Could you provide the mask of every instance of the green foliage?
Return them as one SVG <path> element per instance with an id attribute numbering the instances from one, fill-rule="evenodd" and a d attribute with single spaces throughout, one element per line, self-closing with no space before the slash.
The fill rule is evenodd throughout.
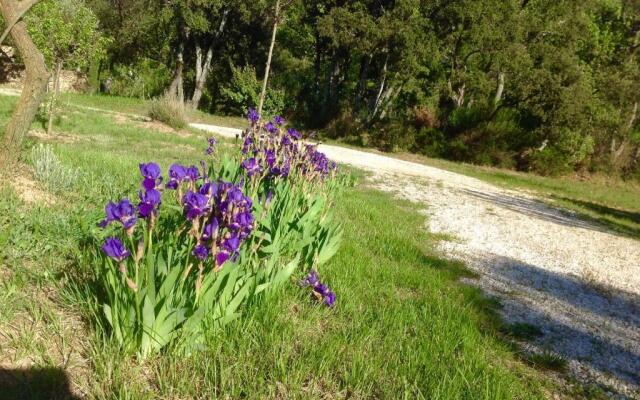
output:
<path id="1" fill-rule="evenodd" d="M 46 0 L 38 3 L 27 13 L 25 17 L 30 34 L 34 42 L 43 54 L 47 63 L 52 67 L 61 62 L 68 68 L 87 68 L 90 62 L 96 61 L 103 57 L 105 49 L 109 42 L 99 31 L 99 21 L 92 11 L 86 5 L 83 0 Z"/>
<path id="2" fill-rule="evenodd" d="M 163 123 L 177 130 L 185 128 L 188 124 L 184 105 L 179 101 L 168 96 L 163 96 L 150 101 L 148 115 L 152 119 Z"/>
<path id="3" fill-rule="evenodd" d="M 232 76 L 228 84 L 222 87 L 221 92 L 223 104 L 224 102 L 231 112 L 239 114 L 246 114 L 249 107 L 257 108 L 262 84 L 256 76 L 256 72 L 254 68 L 246 66 L 242 68 L 232 67 Z M 285 105 L 285 92 L 272 88 L 267 93 L 263 108 L 265 115 L 278 115 L 282 113 Z"/>
<path id="4" fill-rule="evenodd" d="M 110 94 L 127 97 L 135 97 L 144 99 L 153 98 L 161 95 L 166 89 L 171 77 L 171 74 L 165 65 L 153 60 L 147 58 L 143 58 L 132 65 L 117 65 L 110 71 L 110 75 L 113 80 L 110 89 Z"/>

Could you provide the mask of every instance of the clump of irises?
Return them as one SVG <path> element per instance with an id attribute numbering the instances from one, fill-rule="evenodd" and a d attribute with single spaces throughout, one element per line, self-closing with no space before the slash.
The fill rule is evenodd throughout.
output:
<path id="1" fill-rule="evenodd" d="M 335 293 L 329 289 L 327 285 L 321 282 L 317 273 L 315 270 L 311 270 L 305 278 L 300 282 L 301 286 L 306 287 L 310 287 L 312 291 L 312 296 L 317 300 L 329 307 L 333 307 L 335 303 L 336 297 Z"/>
<path id="2" fill-rule="evenodd" d="M 160 167 L 154 162 L 138 166 L 143 179 L 138 196 L 140 201 L 134 206 L 129 199 L 125 198 L 116 203 L 110 201 L 105 208 L 106 217 L 98 224 L 102 229 L 113 223 L 121 225 L 129 239 L 133 239 L 136 225 L 140 219 L 146 220 L 147 229 L 151 232 L 156 222 L 162 201 L 161 191 L 175 191 L 180 205 L 183 211 L 184 221 L 188 226 L 188 233 L 193 243 L 191 254 L 199 261 L 200 279 L 206 262 L 210 259 L 214 271 L 219 271 L 228 260 L 236 261 L 239 255 L 240 246 L 251 234 L 255 223 L 252 211 L 252 200 L 244 195 L 241 186 L 227 182 L 211 180 L 195 166 L 188 166 L 173 164 L 169 169 L 169 181 L 164 186 Z M 133 288 L 139 286 L 127 274 L 125 260 L 132 254 L 118 237 L 113 236 L 106 239 L 102 248 L 103 253 L 117 263 L 129 286 Z M 135 256 L 136 262 L 142 258 L 142 253 L 147 246 L 139 245 Z M 209 140 L 210 147 L 215 146 L 215 141 Z"/>
<path id="3" fill-rule="evenodd" d="M 288 281 L 297 267 L 315 268 L 328 260 L 338 250 L 342 229 L 327 215 L 339 180 L 328 180 L 336 174 L 336 166 L 312 145 L 304 144 L 301 133 L 285 127 L 286 121 L 280 116 L 264 124 L 255 110 L 250 110 L 248 117 L 252 124 L 243 137 L 242 158 L 218 160 L 215 138 L 208 138 L 205 153 L 213 164 L 220 162 L 219 168 L 192 165 L 172 164 L 163 176 L 160 166 L 154 162 L 139 164 L 141 180 L 136 199 L 126 198 L 105 205 L 105 217 L 97 224 L 110 232 L 95 255 L 101 260 L 96 266 L 101 289 L 100 307 L 111 329 L 112 336 L 123 348 L 135 351 L 143 357 L 158 351 L 172 342 L 185 349 L 199 347 L 205 330 L 226 323 L 239 315 L 238 308 L 254 296 Z M 316 299 L 329 307 L 334 307 L 336 296 L 312 271 L 304 281 Z M 318 190 L 317 182 L 322 182 L 322 190 Z"/>
<path id="4" fill-rule="evenodd" d="M 297 175 L 307 180 L 322 179 L 335 175 L 337 168 L 335 163 L 331 161 L 322 153 L 318 151 L 316 145 L 305 144 L 300 133 L 292 128 L 287 128 L 285 119 L 280 116 L 274 117 L 272 121 L 262 122 L 258 113 L 253 109 L 249 109 L 248 119 L 252 126 L 243 133 L 242 155 L 243 153 L 242 167 L 249 178 L 285 178 L 291 175 Z"/>

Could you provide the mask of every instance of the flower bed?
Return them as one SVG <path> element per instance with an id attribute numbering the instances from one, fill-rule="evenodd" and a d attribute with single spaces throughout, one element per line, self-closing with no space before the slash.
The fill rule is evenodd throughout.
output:
<path id="1" fill-rule="evenodd" d="M 169 345 L 188 352 L 201 344 L 205 331 L 217 328 L 236 318 L 247 301 L 288 281 L 296 271 L 314 271 L 333 256 L 339 247 L 342 231 L 329 212 L 336 193 L 345 183 L 345 178 L 337 173 L 337 167 L 313 146 L 305 144 L 296 130 L 286 128 L 284 119 L 278 117 L 264 124 L 252 110 L 249 115 L 251 126 L 244 134 L 242 150 L 235 155 L 209 165 L 203 160 L 200 166 L 170 165 L 167 176 L 163 178 L 160 166 L 152 162 L 140 164 L 141 184 L 137 204 L 126 198 L 105 207 L 105 217 L 99 224 L 106 231 L 101 249 L 93 253 L 98 292 L 96 309 L 107 321 L 109 335 L 126 351 L 136 352 L 143 358 Z M 327 306 L 335 305 L 336 295 L 323 284 L 309 282 L 314 297 Z M 215 139 L 210 139 L 206 154 L 215 155 Z"/>

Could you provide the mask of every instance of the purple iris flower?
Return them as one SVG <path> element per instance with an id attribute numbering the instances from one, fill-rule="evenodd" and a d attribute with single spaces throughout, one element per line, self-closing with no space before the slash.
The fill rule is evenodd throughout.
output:
<path id="1" fill-rule="evenodd" d="M 280 125 L 280 126 L 285 124 L 285 120 L 282 116 L 278 115 L 274 117 L 274 120 L 275 124 Z"/>
<path id="2" fill-rule="evenodd" d="M 304 287 L 309 285 L 312 289 L 313 293 L 318 300 L 322 300 L 324 304 L 331 308 L 335 303 L 336 297 L 335 293 L 329 289 L 329 287 L 321 282 L 316 271 L 312 269 L 307 276 L 302 280 L 300 281 L 300 285 Z"/>
<path id="3" fill-rule="evenodd" d="M 267 164 L 269 168 L 272 168 L 273 167 L 276 160 L 276 156 L 275 151 L 271 150 L 265 150 L 265 159 Z"/>
<path id="4" fill-rule="evenodd" d="M 240 245 L 240 239 L 236 236 L 231 236 L 223 241 L 223 246 L 229 253 L 233 253 L 238 250 L 238 249 Z"/>
<path id="5" fill-rule="evenodd" d="M 195 166 L 190 166 L 190 167 L 186 169 L 186 177 L 192 181 L 194 182 L 198 179 L 200 178 L 200 174 L 199 169 Z"/>
<path id="6" fill-rule="evenodd" d="M 113 237 L 108 237 L 105 241 L 102 247 L 102 251 L 109 257 L 113 259 L 118 262 L 121 262 L 131 254 L 124 246 L 121 241 L 117 238 Z"/>
<path id="7" fill-rule="evenodd" d="M 327 306 L 329 307 L 333 307 L 335 303 L 336 297 L 335 293 L 331 291 L 329 291 L 325 294 L 324 299 L 324 301 Z"/>
<path id="8" fill-rule="evenodd" d="M 209 197 L 217 193 L 218 186 L 216 183 L 210 182 L 205 182 L 200 188 L 198 192 L 201 194 Z"/>
<path id="9" fill-rule="evenodd" d="M 298 140 L 301 138 L 301 134 L 296 130 L 292 128 L 289 128 L 287 131 L 287 132 L 289 135 L 291 137 L 296 140 Z"/>
<path id="10" fill-rule="evenodd" d="M 169 189 L 173 190 L 177 189 L 178 185 L 184 181 L 186 177 L 186 167 L 179 164 L 172 164 L 169 170 L 169 177 L 170 179 L 166 186 Z"/>
<path id="11" fill-rule="evenodd" d="M 252 108 L 249 108 L 247 116 L 248 120 L 253 124 L 257 123 L 259 121 L 260 117 L 260 116 L 256 110 Z"/>
<path id="12" fill-rule="evenodd" d="M 204 228 L 201 238 L 202 241 L 208 241 L 217 237 L 218 233 L 219 223 L 218 221 L 214 216 Z"/>
<path id="13" fill-rule="evenodd" d="M 106 218 L 99 223 L 99 226 L 103 228 L 113 222 L 117 221 L 121 223 L 125 229 L 130 229 L 136 224 L 137 220 L 135 212 L 135 207 L 131 204 L 129 200 L 125 198 L 118 203 L 109 202 L 106 206 L 105 209 Z"/>
<path id="14" fill-rule="evenodd" d="M 254 220 L 254 219 L 253 215 L 249 212 L 241 212 L 243 213 L 238 213 L 235 217 L 234 222 L 239 225 L 237 226 L 240 228 L 248 227 L 252 227 Z"/>
<path id="15" fill-rule="evenodd" d="M 200 244 L 199 244 L 193 248 L 192 254 L 197 258 L 202 261 L 206 260 L 208 257 L 209 253 L 207 249 L 204 245 Z"/>
<path id="16" fill-rule="evenodd" d="M 143 187 L 148 190 L 153 189 L 161 182 L 161 170 L 158 164 L 152 162 L 147 164 L 143 163 L 139 164 L 139 168 L 142 176 L 144 177 L 143 183 Z"/>
<path id="17" fill-rule="evenodd" d="M 161 202 L 161 196 L 159 192 L 155 189 L 151 189 L 144 192 L 139 192 L 140 204 L 139 202 L 138 209 L 139 215 L 144 218 L 149 217 L 157 212 L 157 208 Z"/>
<path id="18" fill-rule="evenodd" d="M 247 176 L 251 177 L 261 172 L 261 168 L 256 159 L 254 158 L 250 158 L 245 160 L 241 163 L 242 168 L 244 168 L 247 172 Z"/>
<path id="19" fill-rule="evenodd" d="M 228 252 L 224 251 L 220 251 L 216 256 L 216 264 L 217 266 L 221 266 L 230 258 L 230 254 Z"/>
<path id="20" fill-rule="evenodd" d="M 278 132 L 278 128 L 271 122 L 267 122 L 264 127 L 269 133 L 274 134 Z"/>
<path id="21" fill-rule="evenodd" d="M 216 146 L 217 140 L 214 138 L 216 137 L 210 137 L 208 140 L 208 147 L 205 152 L 206 155 L 210 155 L 214 153 L 215 149 L 215 144 Z"/>
<path id="22" fill-rule="evenodd" d="M 244 139 L 243 143 L 242 152 L 243 154 L 247 154 L 249 150 L 249 149 L 253 144 L 254 143 L 252 137 L 250 136 L 246 136 Z"/>
<path id="23" fill-rule="evenodd" d="M 300 283 L 304 286 L 315 286 L 315 285 L 320 283 L 318 275 L 316 271 L 312 270 Z"/>
<path id="24" fill-rule="evenodd" d="M 184 212 L 187 219 L 192 220 L 199 217 L 209 211 L 209 205 L 208 207 L 209 198 L 206 196 L 199 193 L 195 193 L 191 191 L 189 191 L 183 196 Z"/>

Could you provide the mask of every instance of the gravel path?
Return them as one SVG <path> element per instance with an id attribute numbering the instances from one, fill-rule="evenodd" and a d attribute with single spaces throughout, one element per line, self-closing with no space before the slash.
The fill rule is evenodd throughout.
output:
<path id="1" fill-rule="evenodd" d="M 601 227 L 584 221 L 569 212 L 549 207 L 528 194 L 499 188 L 473 178 L 431 167 L 374 154 L 335 146 L 321 145 L 320 149 L 334 160 L 372 172 L 371 181 L 375 187 L 417 203 L 428 217 L 428 228 L 431 232 L 452 235 L 454 240 L 440 242 L 440 248 L 447 256 L 462 260 L 478 274 L 480 278 L 467 281 L 500 298 L 503 316 L 508 323 L 530 324 L 539 328 L 543 334 L 534 340 L 521 343 L 527 352 L 559 354 L 568 361 L 568 367 L 580 381 L 608 386 L 624 397 L 640 398 L 640 242 L 617 235 Z M 195 127 L 233 138 L 241 131 L 199 124 Z"/>

